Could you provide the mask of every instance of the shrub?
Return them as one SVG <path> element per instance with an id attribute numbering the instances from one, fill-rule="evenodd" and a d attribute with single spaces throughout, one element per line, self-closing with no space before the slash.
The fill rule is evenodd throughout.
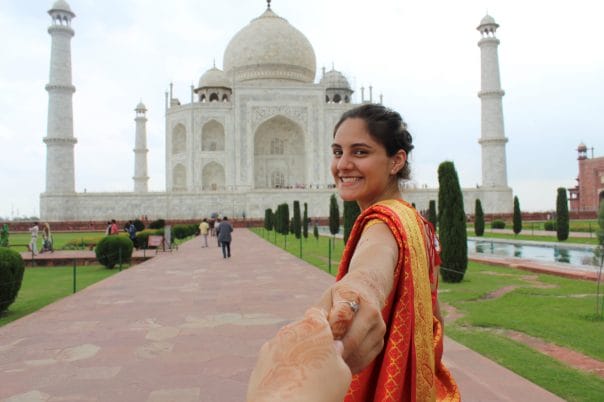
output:
<path id="1" fill-rule="evenodd" d="M 442 246 L 441 256 L 442 260 L 441 276 L 445 282 L 461 282 L 466 272 L 468 263 L 467 246 L 466 216 L 464 210 L 463 197 L 458 177 L 453 162 L 448 161 L 440 164 L 438 170 L 439 189 L 438 192 L 438 221 L 439 235 Z"/>
<path id="2" fill-rule="evenodd" d="M 557 240 L 562 241 L 567 240 L 569 235 L 569 216 L 567 194 L 565 188 L 558 188 L 557 191 L 556 214 L 557 220 L 557 224 L 556 228 L 557 234 Z"/>
<path id="3" fill-rule="evenodd" d="M 303 215 L 302 222 L 302 233 L 304 237 L 304 238 L 308 238 L 308 227 L 309 223 L 308 212 L 308 207 L 307 203 L 304 203 Z"/>
<path id="4" fill-rule="evenodd" d="M 273 224 L 272 220 L 273 216 L 272 210 L 273 209 L 269 208 L 265 210 L 264 227 L 267 231 L 271 231 L 273 228 Z"/>
<path id="5" fill-rule="evenodd" d="M 313 235 L 317 241 L 319 239 L 319 235 L 318 226 L 315 224 L 313 227 Z"/>
<path id="6" fill-rule="evenodd" d="M 17 252 L 8 248 L 0 247 L 0 313 L 8 309 L 8 308 L 15 300 L 20 289 L 22 283 L 24 272 L 24 263 L 21 255 Z"/>
<path id="7" fill-rule="evenodd" d="M 149 229 L 160 229 L 164 228 L 166 223 L 164 219 L 157 219 L 159 220 L 152 221 L 149 225 Z"/>
<path id="8" fill-rule="evenodd" d="M 544 222 L 544 230 L 549 231 L 556 231 L 556 227 L 557 225 L 555 220 L 552 220 Z"/>
<path id="9" fill-rule="evenodd" d="M 476 199 L 475 204 L 475 224 L 474 222 L 476 236 L 483 236 L 484 234 L 485 222 L 484 217 L 484 213 L 481 205 L 481 201 L 478 199 Z"/>
<path id="10" fill-rule="evenodd" d="M 143 222 L 139 219 L 135 219 L 132 221 L 135 227 L 137 232 L 143 231 L 145 228 L 145 226 Z"/>
<path id="11" fill-rule="evenodd" d="M 330 232 L 334 237 L 339 231 L 340 225 L 339 208 L 335 194 L 332 194 L 330 199 L 329 218 L 329 226 Z"/>
<path id="12" fill-rule="evenodd" d="M 344 209 L 343 213 L 344 217 L 344 233 L 343 238 L 345 244 L 348 239 L 355 221 L 361 212 L 357 202 L 355 201 L 344 201 Z"/>
<path id="13" fill-rule="evenodd" d="M 184 239 L 190 236 L 196 235 L 195 234 L 198 229 L 197 225 L 193 224 L 177 224 L 172 227 L 172 234 L 175 240 L 176 239 Z"/>
<path id="14" fill-rule="evenodd" d="M 513 212 L 513 231 L 516 235 L 520 233 L 522 230 L 522 219 L 520 207 L 518 197 L 516 196 L 514 197 Z"/>
<path id="15" fill-rule="evenodd" d="M 95 249 L 96 257 L 99 263 L 110 269 L 121 262 L 129 262 L 131 259 L 133 248 L 133 243 L 126 235 L 112 235 L 110 236 L 106 236 L 100 240 Z"/>
<path id="16" fill-rule="evenodd" d="M 430 221 L 436 230 L 437 227 L 437 218 L 436 205 L 436 201 L 434 200 L 430 200 L 429 202 L 428 217 L 429 223 Z"/>
<path id="17" fill-rule="evenodd" d="M 301 214 L 300 205 L 299 201 L 295 200 L 293 204 L 293 233 L 297 239 L 300 239 L 302 235 L 302 219 Z"/>
<path id="18" fill-rule="evenodd" d="M 493 220 L 491 223 L 491 228 L 494 229 L 505 229 L 506 225 L 505 221 L 501 220 Z"/>

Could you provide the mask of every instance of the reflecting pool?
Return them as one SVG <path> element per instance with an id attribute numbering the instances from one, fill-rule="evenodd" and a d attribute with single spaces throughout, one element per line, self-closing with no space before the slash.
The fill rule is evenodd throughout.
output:
<path id="1" fill-rule="evenodd" d="M 595 268 L 594 255 L 593 248 L 571 247 L 559 247 L 555 245 L 542 245 L 524 244 L 486 240 L 480 240 L 468 239 L 468 253 L 490 254 L 505 257 L 514 257 L 534 260 L 544 262 L 553 262 L 566 263 L 572 265 L 590 267 Z"/>

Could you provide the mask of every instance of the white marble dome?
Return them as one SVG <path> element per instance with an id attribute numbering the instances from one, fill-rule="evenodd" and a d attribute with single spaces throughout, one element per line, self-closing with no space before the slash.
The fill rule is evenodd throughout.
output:
<path id="1" fill-rule="evenodd" d="M 271 80 L 292 81 L 307 83 L 314 82 L 316 67 L 316 58 L 312 46 L 306 37 L 286 20 L 274 13 L 271 9 L 267 9 L 261 16 L 253 20 L 233 37 L 226 48 L 223 62 L 225 73 L 237 81 Z"/>
<path id="2" fill-rule="evenodd" d="M 51 8 L 51 11 L 65 11 L 73 14 L 73 13 L 68 3 L 64 0 L 57 0 L 53 5 Z"/>
<path id="3" fill-rule="evenodd" d="M 198 88 L 230 88 L 231 86 L 230 82 L 226 74 L 221 70 L 215 67 L 213 67 L 204 73 L 201 77 L 199 81 Z"/>
<path id="4" fill-rule="evenodd" d="M 350 89 L 350 85 L 348 81 L 342 73 L 334 69 L 330 71 L 325 73 L 325 75 L 320 79 L 320 84 L 324 86 L 328 89 Z"/>

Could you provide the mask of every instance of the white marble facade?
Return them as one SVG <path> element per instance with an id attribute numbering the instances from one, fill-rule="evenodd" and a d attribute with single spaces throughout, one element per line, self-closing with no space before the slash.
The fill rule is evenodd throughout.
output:
<path id="1" fill-rule="evenodd" d="M 196 88 L 191 88 L 191 102 L 185 104 L 172 96 L 172 87 L 166 97 L 166 131 L 165 136 L 166 192 L 139 191 L 146 188 L 146 145 L 141 141 L 134 178 L 139 190 L 131 193 L 78 193 L 48 190 L 41 195 L 41 217 L 45 220 L 82 220 L 129 219 L 146 214 L 151 219 L 198 219 L 216 212 L 231 217 L 262 218 L 266 208 L 274 208 L 280 203 L 298 201 L 308 204 L 310 217 L 328 216 L 332 180 L 329 168 L 333 127 L 343 112 L 355 106 L 351 101 L 352 89 L 344 76 L 336 70 L 322 72 L 319 82 L 315 82 L 316 62 L 313 48 L 304 35 L 268 7 L 261 15 L 239 31 L 227 45 L 223 60 L 224 70 L 213 67 L 203 73 Z M 509 212 L 512 208 L 512 192 L 507 186 L 464 190 L 466 211 L 472 213 L 475 198 L 480 198 L 486 212 Z M 430 200 L 437 200 L 437 189 L 406 190 L 406 198 L 420 209 L 427 209 Z M 145 132 L 141 124 L 145 114 L 138 111 L 136 133 Z"/>

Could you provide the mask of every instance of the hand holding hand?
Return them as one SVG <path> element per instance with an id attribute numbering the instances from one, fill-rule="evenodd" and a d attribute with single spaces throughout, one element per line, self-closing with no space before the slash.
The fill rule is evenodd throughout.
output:
<path id="1" fill-rule="evenodd" d="M 248 384 L 247 402 L 300 401 L 334 402 L 343 400 L 351 380 L 351 371 L 341 357 L 343 347 L 341 341 L 334 341 L 325 310 L 311 308 L 305 314 L 303 319 L 283 327 L 276 336 L 264 344 L 260 351 L 259 358 Z"/>
<path id="2" fill-rule="evenodd" d="M 332 329 L 335 339 L 341 339 L 344 346 L 343 357 L 353 374 L 358 373 L 370 364 L 383 349 L 386 326 L 381 314 L 380 293 L 369 292 L 361 285 L 362 281 L 349 281 L 345 279 L 334 284 L 324 295 L 319 306 L 329 312 L 329 323 Z"/>

